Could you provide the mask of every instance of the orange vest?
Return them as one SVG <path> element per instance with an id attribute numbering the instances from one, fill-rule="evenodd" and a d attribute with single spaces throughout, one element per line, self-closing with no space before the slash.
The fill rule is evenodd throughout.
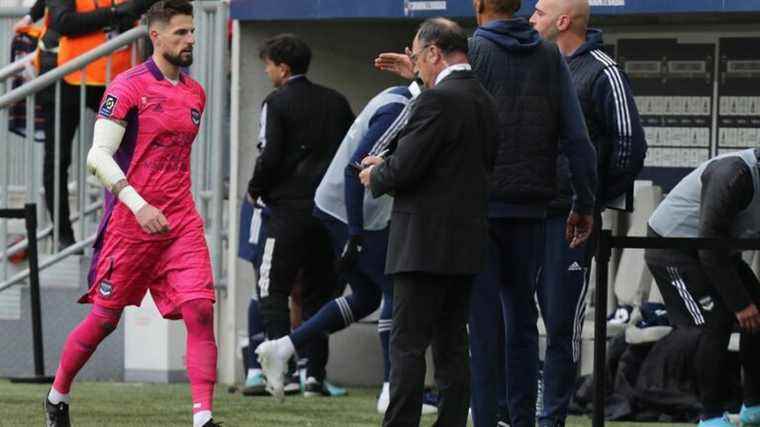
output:
<path id="1" fill-rule="evenodd" d="M 34 31 L 34 33 L 28 32 L 24 30 L 28 34 L 36 36 L 38 40 L 38 47 L 34 54 L 33 64 L 39 75 L 41 67 L 40 62 L 40 58 L 41 50 L 43 46 L 42 39 L 47 31 L 50 19 L 49 12 L 46 7 L 44 16 L 42 20 L 42 25 L 29 27 L 29 31 Z"/>
<path id="2" fill-rule="evenodd" d="M 88 34 L 76 36 L 61 36 L 59 45 L 58 64 L 60 66 L 106 42 L 108 37 L 104 31 L 99 30 Z M 107 69 L 109 56 L 105 56 L 89 64 L 85 69 L 86 77 L 85 84 L 96 86 L 106 86 Z M 131 67 L 132 52 L 130 47 L 113 52 L 110 56 L 111 65 L 110 80 L 120 73 Z M 115 3 L 121 3 L 125 0 L 76 0 L 76 13 L 83 13 L 93 11 L 97 8 L 110 8 Z M 63 78 L 68 83 L 74 85 L 80 84 L 82 79 L 82 71 L 76 71 Z"/>

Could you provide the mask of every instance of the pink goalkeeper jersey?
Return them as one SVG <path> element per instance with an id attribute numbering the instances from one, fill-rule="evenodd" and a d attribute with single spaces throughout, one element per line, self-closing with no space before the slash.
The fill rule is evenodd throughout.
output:
<path id="1" fill-rule="evenodd" d="M 167 234 L 149 235 L 142 230 L 131 211 L 106 191 L 105 215 L 100 227 L 100 235 L 96 244 L 97 250 L 105 233 L 115 232 L 129 238 L 139 240 L 158 240 L 177 237 L 181 232 L 202 231 L 203 222 L 195 207 L 191 191 L 191 178 L 190 169 L 192 145 L 197 135 L 206 99 L 202 86 L 186 74 L 181 74 L 179 83 L 175 85 L 165 78 L 153 60 L 149 60 L 117 76 L 106 89 L 97 117 L 126 122 L 126 133 L 114 158 L 127 176 L 127 180 L 146 201 L 161 211 L 166 217 L 172 230 Z"/>

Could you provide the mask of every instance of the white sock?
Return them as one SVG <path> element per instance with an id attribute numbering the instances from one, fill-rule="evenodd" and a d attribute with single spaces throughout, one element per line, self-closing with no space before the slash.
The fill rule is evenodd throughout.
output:
<path id="1" fill-rule="evenodd" d="M 59 392 L 53 388 L 52 386 L 48 396 L 48 399 L 52 404 L 56 405 L 62 402 L 69 404 L 70 402 L 70 394 L 64 394 Z"/>
<path id="2" fill-rule="evenodd" d="M 295 352 L 294 344 L 293 343 L 289 336 L 285 336 L 277 340 L 277 356 L 283 359 L 290 359 Z"/>
<path id="3" fill-rule="evenodd" d="M 381 393 L 384 394 L 389 394 L 389 382 L 384 382 L 383 385 Z"/>
<path id="4" fill-rule="evenodd" d="M 193 427 L 201 427 L 205 424 L 212 419 L 212 415 L 211 411 L 199 411 L 193 415 Z"/>
<path id="5" fill-rule="evenodd" d="M 262 373 L 262 370 L 260 369 L 248 369 L 247 373 L 247 377 L 250 378 L 251 378 L 257 375 L 258 374 Z"/>

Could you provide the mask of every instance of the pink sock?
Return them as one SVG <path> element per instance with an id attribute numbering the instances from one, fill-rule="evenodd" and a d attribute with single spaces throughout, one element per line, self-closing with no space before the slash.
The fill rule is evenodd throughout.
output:
<path id="1" fill-rule="evenodd" d="M 214 387 L 216 380 L 217 364 L 217 347 L 215 341 L 213 325 L 213 302 L 204 298 L 185 302 L 181 307 L 182 314 L 187 330 L 186 364 L 190 383 L 193 405 L 193 413 L 212 410 Z"/>
<path id="2" fill-rule="evenodd" d="M 110 334 L 117 327 L 122 310 L 116 310 L 94 305 L 91 311 L 87 316 L 69 335 L 64 345 L 53 386 L 56 391 L 63 394 L 68 394 L 72 383 L 76 375 L 95 351 L 100 342 Z"/>

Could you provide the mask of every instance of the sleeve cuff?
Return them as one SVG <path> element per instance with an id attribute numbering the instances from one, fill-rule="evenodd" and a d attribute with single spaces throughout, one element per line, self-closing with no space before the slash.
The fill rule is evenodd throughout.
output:
<path id="1" fill-rule="evenodd" d="M 147 204 L 147 203 L 132 186 L 128 185 L 121 190 L 118 195 L 119 200 L 122 202 L 136 215 L 139 210 Z"/>
<path id="2" fill-rule="evenodd" d="M 581 215 L 592 215 L 594 212 L 594 205 L 590 205 L 580 204 L 577 202 L 573 202 L 572 207 L 572 211 L 577 213 Z"/>
<path id="3" fill-rule="evenodd" d="M 727 292 L 722 292 L 722 296 L 728 307 L 732 313 L 736 313 L 745 309 L 753 302 L 749 294 L 745 291 L 742 283 L 738 283 L 738 287 L 733 287 L 730 289 L 738 291 L 736 293 L 732 293 L 732 295 L 727 295 Z"/>

